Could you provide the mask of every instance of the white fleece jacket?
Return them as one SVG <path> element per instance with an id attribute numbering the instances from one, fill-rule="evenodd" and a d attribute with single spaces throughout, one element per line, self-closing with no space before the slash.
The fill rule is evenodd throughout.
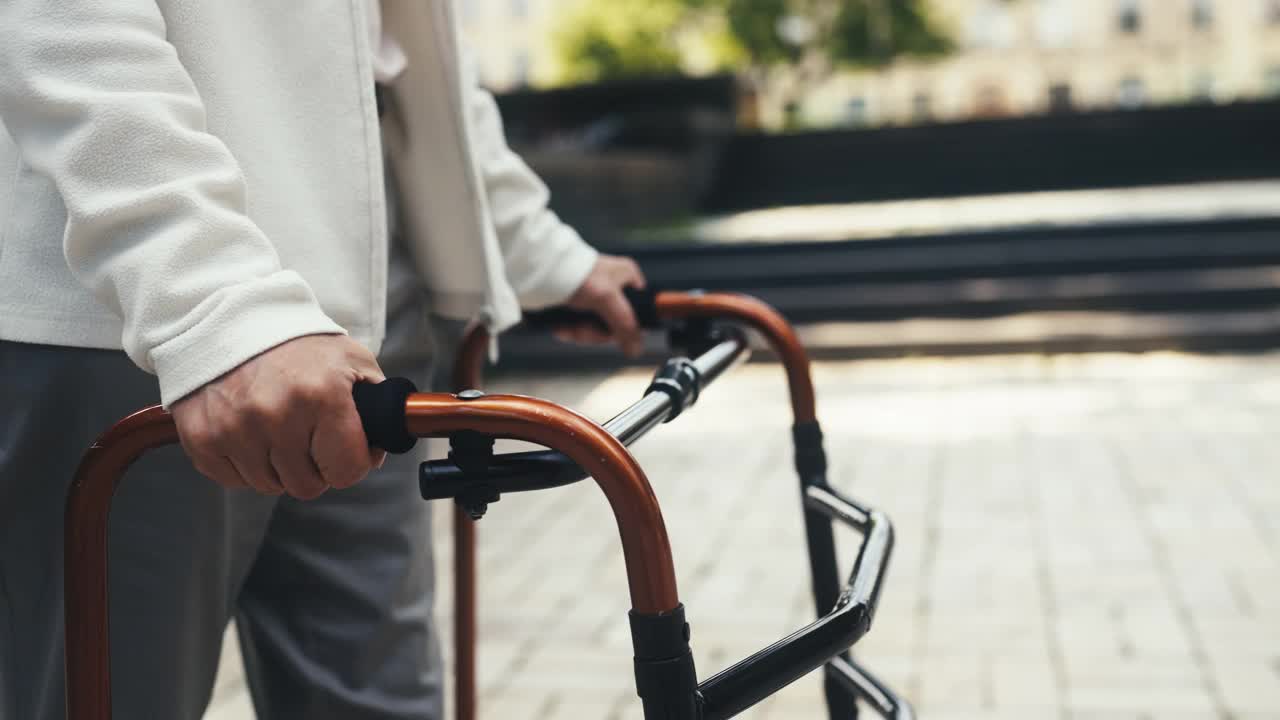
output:
<path id="1" fill-rule="evenodd" d="M 123 348 L 139 366 L 158 375 L 164 403 L 169 404 L 268 348 L 306 333 L 347 332 L 376 351 L 384 332 L 387 251 L 380 137 L 363 0 L 196 2 L 189 0 L 6 0 L 0 4 L 0 339 L 78 347 Z M 517 323 L 520 310 L 562 302 L 585 279 L 597 254 L 547 209 L 547 189 L 507 147 L 495 105 L 463 62 L 449 0 L 382 0 L 383 19 L 409 57 L 409 69 L 395 81 L 392 116 L 383 123 L 394 170 L 404 193 L 407 242 L 439 312 L 461 319 L 479 318 L 496 331 Z"/>

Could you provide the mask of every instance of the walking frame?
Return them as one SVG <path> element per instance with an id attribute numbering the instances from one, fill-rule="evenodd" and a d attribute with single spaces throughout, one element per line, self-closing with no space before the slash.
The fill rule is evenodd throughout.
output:
<path id="1" fill-rule="evenodd" d="M 453 374 L 458 394 L 420 393 L 404 378 L 357 386 L 353 395 L 371 445 L 404 453 L 423 437 L 449 438 L 449 457 L 422 463 L 419 480 L 424 500 L 454 498 L 456 699 L 458 720 L 476 720 L 476 666 L 475 523 L 501 494 L 548 489 L 592 477 L 610 502 L 620 536 L 630 592 L 635 678 L 645 720 L 720 720 L 738 715 L 813 670 L 824 669 L 824 689 L 830 720 L 856 719 L 859 699 L 883 718 L 912 720 L 911 706 L 861 666 L 849 650 L 870 628 L 894 544 L 888 517 L 843 495 L 827 482 L 827 466 L 807 354 L 790 325 L 772 308 L 751 297 L 721 293 L 633 292 L 628 295 L 643 327 L 666 330 L 676 355 L 662 364 L 642 398 L 602 425 L 549 401 L 514 395 L 486 395 L 477 389 L 489 339 L 483 329 L 471 328 L 460 349 Z M 794 418 L 793 435 L 817 620 L 700 683 L 697 678 L 662 512 L 642 468 L 626 448 L 658 425 L 673 420 L 725 371 L 747 359 L 750 350 L 744 327 L 759 331 L 786 369 Z M 132 413 L 102 435 L 87 451 L 74 477 L 66 508 L 65 582 L 67 709 L 68 720 L 111 720 L 107 586 L 107 524 L 112 495 L 130 464 L 150 449 L 178 442 L 172 417 L 158 406 Z M 840 585 L 833 532 L 836 522 L 864 536 L 846 585 Z M 531 324 L 548 326 L 601 321 L 566 309 L 533 314 Z M 499 438 L 525 440 L 549 449 L 496 455 L 492 443 Z"/>

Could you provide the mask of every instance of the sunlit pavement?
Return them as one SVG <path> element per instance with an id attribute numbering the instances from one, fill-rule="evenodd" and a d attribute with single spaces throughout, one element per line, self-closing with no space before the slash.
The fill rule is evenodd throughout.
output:
<path id="1" fill-rule="evenodd" d="M 1260 180 L 1119 188 L 1048 191 L 782 207 L 740 211 L 679 226 L 679 233 L 690 233 L 700 241 L 713 243 L 838 241 L 936 233 L 956 233 L 1024 228 L 1073 227 L 1092 224 L 1160 223 L 1186 221 L 1277 217 L 1280 213 L 1280 180 Z"/>
<path id="2" fill-rule="evenodd" d="M 836 484 L 892 517 L 899 539 L 876 623 L 858 649 L 861 659 L 914 701 L 923 718 L 1280 718 L 1280 456 L 1280 354 L 1216 358 L 1154 354 L 823 363 L 816 368 L 820 416 L 825 425 Z M 788 402 L 777 365 L 743 367 L 717 384 L 688 415 L 656 430 L 635 448 L 664 507 L 702 678 L 806 623 L 811 611 L 796 483 L 791 469 Z M 480 524 L 482 719 L 637 718 L 626 616 L 628 594 L 609 507 L 593 485 L 503 498 Z M 506 379 L 494 388 L 548 396 L 604 419 L 639 396 L 648 373 L 630 371 L 580 382 Z M 826 718 L 812 676 L 741 716 L 751 718 Z M 209 719 L 252 718 L 236 662 L 227 661 Z M 450 617 L 448 507 L 440 504 L 435 539 L 441 573 L 441 619 Z M 843 544 L 847 563 L 856 538 Z"/>

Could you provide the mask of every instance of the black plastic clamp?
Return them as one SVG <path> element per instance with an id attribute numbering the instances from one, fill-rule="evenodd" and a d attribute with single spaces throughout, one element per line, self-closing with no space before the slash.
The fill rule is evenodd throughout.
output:
<path id="1" fill-rule="evenodd" d="M 797 423 L 792 427 L 795 455 L 795 466 L 798 473 L 805 483 L 809 483 L 817 479 L 825 479 L 828 466 L 823 443 L 823 434 L 817 421 Z"/>
<path id="2" fill-rule="evenodd" d="M 633 611 L 629 614 L 634 652 L 634 664 L 637 692 L 642 701 L 644 717 L 660 720 L 696 720 L 701 714 L 695 666 L 689 643 L 690 637 L 689 627 L 685 619 L 684 605 L 680 605 L 670 612 L 653 615 L 643 615 Z"/>
<path id="3" fill-rule="evenodd" d="M 668 331 L 668 346 L 691 357 L 699 356 L 723 338 L 714 321 L 709 318 L 699 317 L 691 317 L 674 322 Z"/>
<path id="4" fill-rule="evenodd" d="M 474 520 L 479 520 L 484 516 L 490 504 L 500 500 L 500 492 L 488 481 L 489 469 L 494 457 L 494 438 L 479 432 L 465 430 L 453 433 L 449 436 L 450 446 L 448 457 L 463 473 L 467 480 L 467 488 L 455 497 L 455 502 Z M 485 396 L 481 391 L 467 390 L 456 395 L 459 399 L 470 400 Z"/>
<path id="5" fill-rule="evenodd" d="M 671 410 L 663 422 L 669 422 L 675 418 L 685 409 L 695 404 L 700 394 L 701 382 L 701 375 L 695 364 L 686 357 L 670 358 L 659 368 L 645 393 L 660 392 L 665 393 L 671 400 Z"/>

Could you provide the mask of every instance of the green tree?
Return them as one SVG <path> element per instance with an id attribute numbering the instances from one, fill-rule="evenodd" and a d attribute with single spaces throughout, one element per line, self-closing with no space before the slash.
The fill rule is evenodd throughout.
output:
<path id="1" fill-rule="evenodd" d="M 561 80 L 568 83 L 599 82 L 637 76 L 671 74 L 680 71 L 682 57 L 672 42 L 672 36 L 678 29 L 686 9 L 684 0 L 647 0 L 643 2 L 617 2 L 613 0 L 582 0 L 556 34 L 555 41 L 561 68 Z"/>
<path id="2" fill-rule="evenodd" d="M 680 70 L 683 45 L 693 40 L 713 49 L 721 66 L 739 72 L 765 101 L 793 110 L 810 90 L 840 68 L 879 68 L 901 57 L 934 57 L 950 51 L 951 43 L 930 14 L 928 0 L 651 0 L 621 3 L 615 0 L 585 0 L 559 36 L 558 43 L 566 81 L 604 80 L 636 75 L 668 73 Z"/>
<path id="3" fill-rule="evenodd" d="M 904 57 L 930 58 L 949 52 L 952 44 L 929 13 L 927 0 L 688 0 L 708 10 L 723 12 L 729 32 L 746 61 L 740 68 L 762 100 L 780 107 L 788 127 L 799 123 L 799 106 L 806 94 L 841 68 L 878 68 Z"/>
<path id="4" fill-rule="evenodd" d="M 952 45 L 930 16 L 926 0 L 685 0 L 687 7 L 724 12 L 732 36 L 755 65 L 791 64 L 811 52 L 833 65 L 864 67 L 882 66 L 901 56 L 931 57 L 946 53 Z"/>

